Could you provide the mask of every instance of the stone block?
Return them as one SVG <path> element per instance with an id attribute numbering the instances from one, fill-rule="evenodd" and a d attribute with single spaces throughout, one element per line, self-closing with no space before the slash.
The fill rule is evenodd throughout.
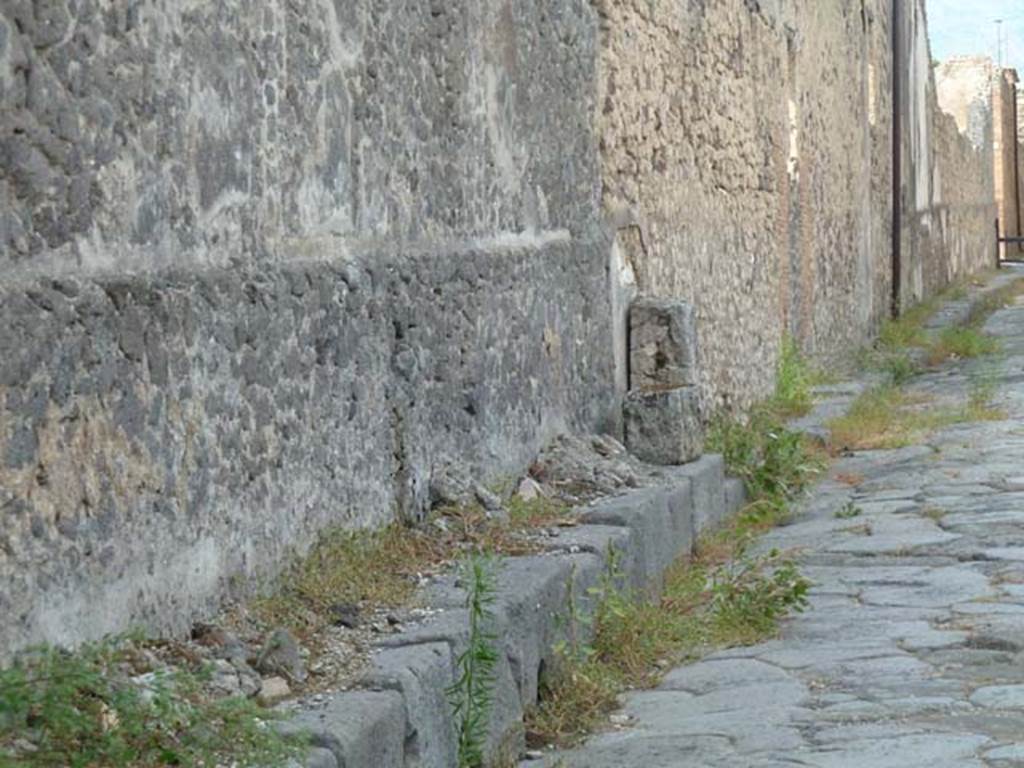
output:
<path id="1" fill-rule="evenodd" d="M 305 768 L 339 768 L 339 764 L 333 753 L 329 750 L 321 748 L 311 748 L 305 757 Z"/>
<path id="2" fill-rule="evenodd" d="M 742 509 L 748 502 L 748 497 L 745 484 L 741 479 L 732 477 L 726 477 L 724 485 L 725 509 L 725 515 L 728 516 Z"/>
<path id="3" fill-rule="evenodd" d="M 503 639 L 524 708 L 536 702 L 541 662 L 550 662 L 551 647 L 558 641 L 557 626 L 565 617 L 569 587 L 575 577 L 570 559 L 565 557 L 537 556 L 504 560 L 499 577 L 499 593 L 498 608 L 500 623 L 504 630 Z"/>
<path id="4" fill-rule="evenodd" d="M 667 471 L 673 479 L 687 478 L 691 481 L 693 512 L 694 538 L 699 537 L 704 532 L 722 523 L 730 510 L 726 503 L 726 482 L 724 460 L 720 454 L 706 454 L 695 461 L 682 467 L 674 467 Z"/>
<path id="5" fill-rule="evenodd" d="M 694 460 L 702 454 L 704 445 L 704 429 L 700 414 L 700 400 L 696 387 L 683 388 L 651 392 L 636 390 L 629 393 L 624 404 L 624 415 L 627 445 L 632 453 L 642 460 L 653 464 L 664 465 L 682 465 Z"/>
<path id="6" fill-rule="evenodd" d="M 624 496 L 602 501 L 582 516 L 582 520 L 588 524 L 619 525 L 632 529 L 634 533 L 634 555 L 630 581 L 635 588 L 643 590 L 657 590 L 665 569 L 674 562 L 681 552 L 689 551 L 692 545 L 691 529 L 675 519 L 674 509 L 680 505 L 680 501 L 673 489 L 658 487 L 634 491 Z"/>
<path id="7" fill-rule="evenodd" d="M 405 713 L 401 694 L 391 691 L 353 691 L 335 695 L 319 708 L 301 711 L 289 720 L 278 723 L 274 726 L 287 734 L 308 734 L 312 747 L 331 753 L 340 767 L 369 766 L 376 768 L 404 768 L 404 752 L 403 743 L 406 732 Z"/>
<path id="8" fill-rule="evenodd" d="M 445 768 L 457 764 L 457 734 L 451 708 L 445 692 L 455 680 L 451 647 L 444 641 L 426 644 L 379 649 L 372 660 L 372 666 L 365 679 L 366 684 L 399 692 L 404 700 L 406 727 L 405 740 L 405 765 L 409 768 Z"/>
<path id="9" fill-rule="evenodd" d="M 634 302 L 630 310 L 629 339 L 630 361 L 630 389 L 648 391 L 691 386 L 695 384 L 696 354 L 696 327 L 693 309 L 689 304 L 673 299 L 644 298 Z"/>

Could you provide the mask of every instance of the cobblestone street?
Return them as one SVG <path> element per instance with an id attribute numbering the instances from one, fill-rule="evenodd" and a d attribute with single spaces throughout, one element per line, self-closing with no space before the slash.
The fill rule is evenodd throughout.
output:
<path id="1" fill-rule="evenodd" d="M 965 401 L 971 382 L 997 368 L 1000 380 L 994 404 L 1005 412 L 1005 420 L 963 424 L 937 432 L 919 444 L 900 449 L 861 452 L 839 459 L 799 509 L 793 523 L 767 534 L 761 545 L 799 551 L 804 572 L 815 581 L 811 609 L 786 623 L 779 638 L 758 646 L 722 652 L 670 673 L 658 689 L 631 695 L 623 711 L 631 717 L 628 727 L 594 737 L 583 749 L 557 758 L 569 766 L 666 768 L 707 766 L 857 768 L 1024 766 L 1024 382 L 1024 305 L 993 314 L 985 328 L 1003 341 L 999 358 L 949 364 L 914 379 L 908 390 L 934 396 L 935 403 Z"/>

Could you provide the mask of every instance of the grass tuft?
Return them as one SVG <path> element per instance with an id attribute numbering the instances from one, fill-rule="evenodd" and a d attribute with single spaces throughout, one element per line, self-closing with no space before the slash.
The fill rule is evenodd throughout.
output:
<path id="1" fill-rule="evenodd" d="M 929 341 L 927 361 L 931 365 L 937 365 L 947 360 L 974 358 L 993 354 L 999 351 L 1000 345 L 997 339 L 983 332 L 975 326 L 951 326 L 944 329 L 934 338 Z"/>
<path id="2" fill-rule="evenodd" d="M 396 524 L 378 531 L 336 531 L 325 534 L 309 553 L 295 564 L 274 594 L 254 601 L 252 608 L 255 615 L 269 625 L 286 625 L 303 635 L 316 631 L 329 621 L 331 606 L 342 603 L 363 604 L 385 607 L 395 607 L 405 604 L 413 596 L 416 586 L 415 575 L 444 555 L 436 540 L 428 535 Z"/>
<path id="3" fill-rule="evenodd" d="M 781 418 L 792 418 L 807 414 L 813 406 L 813 398 L 812 387 L 821 381 L 821 376 L 809 363 L 801 353 L 794 340 L 787 335 L 782 340 L 780 356 L 776 371 L 776 386 L 774 395 L 770 403 L 777 416 Z"/>
<path id="4" fill-rule="evenodd" d="M 618 694 L 627 689 L 656 685 L 666 667 L 701 657 L 712 649 L 752 644 L 776 634 L 779 622 L 788 612 L 805 610 L 810 583 L 799 572 L 794 563 L 775 552 L 757 558 L 747 553 L 748 535 L 740 535 L 741 521 L 728 533 L 721 533 L 692 560 L 681 560 L 667 572 L 661 600 L 648 602 L 621 588 L 612 572 L 597 591 L 598 603 L 592 619 L 593 639 L 592 645 L 566 644 L 559 649 L 559 665 L 543 679 L 539 706 L 527 715 L 527 742 L 534 747 L 550 745 L 571 746 L 596 727 L 618 706 Z"/>
<path id="5" fill-rule="evenodd" d="M 865 391 L 855 400 L 846 414 L 828 422 L 833 450 L 855 450 L 888 449 L 903 447 L 912 443 L 928 431 L 962 420 L 962 414 L 944 409 L 923 409 L 919 407 L 927 404 L 927 399 L 919 396 L 912 396 L 895 385 L 884 385 Z"/>
<path id="6" fill-rule="evenodd" d="M 570 520 L 568 507 L 563 502 L 542 497 L 528 501 L 513 496 L 507 503 L 508 519 L 490 516 L 478 505 L 440 510 L 432 523 L 416 529 L 396 523 L 382 530 L 353 532 L 340 530 L 326 533 L 306 556 L 296 561 L 272 594 L 254 601 L 251 613 L 268 625 L 285 625 L 307 638 L 332 621 L 331 607 L 343 603 L 358 604 L 371 608 L 396 608 L 408 604 L 415 594 L 419 575 L 436 568 L 465 553 L 476 552 L 513 556 L 536 553 L 540 548 L 537 542 L 522 536 L 525 531 Z"/>
<path id="7" fill-rule="evenodd" d="M 204 670 L 149 671 L 141 679 L 137 672 L 146 665 L 136 637 L 124 637 L 85 646 L 73 653 L 50 647 L 38 648 L 22 656 L 13 666 L 0 672 L 0 766 L 22 768 L 152 766 L 251 766 L 280 765 L 303 752 L 297 741 L 285 739 L 267 724 L 278 716 L 245 698 L 215 699 L 204 696 L 201 683 Z"/>
<path id="8" fill-rule="evenodd" d="M 935 406 L 928 396 L 909 393 L 895 385 L 884 385 L 866 391 L 855 400 L 846 414 L 831 421 L 827 425 L 831 434 L 830 443 L 831 451 L 887 449 L 901 448 L 918 442 L 930 432 L 960 423 L 982 420 L 997 420 L 1003 418 L 1003 413 L 988 404 L 992 391 L 984 384 L 971 393 L 965 406 Z"/>

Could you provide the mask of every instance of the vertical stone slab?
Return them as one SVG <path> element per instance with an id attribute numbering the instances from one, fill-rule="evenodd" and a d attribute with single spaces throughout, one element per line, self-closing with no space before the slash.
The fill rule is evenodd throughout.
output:
<path id="1" fill-rule="evenodd" d="M 644 298 L 634 302 L 630 310 L 630 386 L 632 390 L 655 391 L 695 385 L 696 355 L 696 327 L 693 309 L 688 303 L 672 299 Z"/>

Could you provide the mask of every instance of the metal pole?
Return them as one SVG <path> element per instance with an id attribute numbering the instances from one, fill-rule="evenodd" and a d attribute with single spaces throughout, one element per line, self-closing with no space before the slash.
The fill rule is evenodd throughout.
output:
<path id="1" fill-rule="evenodd" d="M 997 269 L 1001 268 L 1000 250 L 1001 246 L 1000 222 L 998 216 L 995 220 L 995 265 Z"/>
<path id="2" fill-rule="evenodd" d="M 1020 143 L 1019 139 L 1020 133 L 1018 96 L 1019 92 L 1018 83 L 1013 83 L 1012 103 L 1013 109 L 1013 131 L 1010 135 L 1014 150 L 1013 154 L 1014 160 L 1014 188 L 1017 216 L 1017 237 L 1024 236 L 1024 222 L 1022 222 L 1021 190 L 1020 183 Z M 1019 253 L 1022 249 L 1019 244 L 1017 248 Z"/>
<path id="3" fill-rule="evenodd" d="M 901 309 L 902 254 L 902 83 L 903 56 L 902 51 L 902 4 L 905 0 L 891 0 L 892 87 L 892 275 L 891 313 L 893 317 L 899 316 Z"/>

